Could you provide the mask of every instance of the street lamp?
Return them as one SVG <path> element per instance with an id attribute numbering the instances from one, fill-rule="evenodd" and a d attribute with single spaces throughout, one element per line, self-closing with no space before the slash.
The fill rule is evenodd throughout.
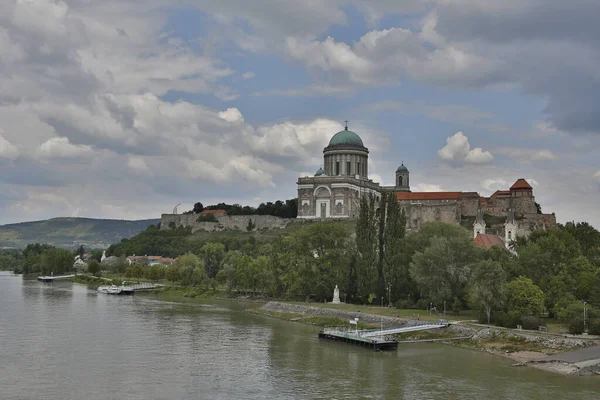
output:
<path id="1" fill-rule="evenodd" d="M 586 307 L 587 309 L 586 304 L 587 304 L 585 300 L 583 303 L 584 307 L 583 314 L 583 318 L 584 332 L 586 332 Z"/>
<path id="2" fill-rule="evenodd" d="M 391 307 L 391 283 L 388 283 L 388 306 Z"/>

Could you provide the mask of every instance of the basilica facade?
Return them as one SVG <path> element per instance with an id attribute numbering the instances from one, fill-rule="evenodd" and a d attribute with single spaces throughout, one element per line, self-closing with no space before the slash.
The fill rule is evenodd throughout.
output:
<path id="1" fill-rule="evenodd" d="M 348 129 L 347 124 L 345 129 L 334 134 L 323 151 L 323 167 L 319 168 L 313 176 L 299 177 L 297 182 L 298 196 L 298 218 L 307 219 L 330 219 L 357 218 L 359 214 L 361 197 L 372 194 L 378 199 L 384 191 L 393 192 L 406 214 L 408 229 L 418 229 L 423 222 L 438 221 L 462 225 L 481 224 L 483 216 L 494 217 L 503 217 L 518 226 L 511 230 L 511 235 L 528 235 L 532 230 L 549 228 L 557 223 L 554 214 L 543 214 L 533 195 L 533 189 L 525 179 L 518 179 L 508 190 L 498 190 L 489 197 L 480 196 L 477 192 L 411 192 L 410 187 L 410 172 L 403 163 L 396 169 L 394 186 L 382 186 L 368 178 L 368 163 L 369 151 L 358 134 Z"/>

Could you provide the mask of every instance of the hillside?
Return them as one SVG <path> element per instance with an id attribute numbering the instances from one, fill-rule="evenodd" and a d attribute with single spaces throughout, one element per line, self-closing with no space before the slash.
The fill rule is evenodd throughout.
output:
<path id="1" fill-rule="evenodd" d="M 65 248 L 72 249 L 81 244 L 88 248 L 104 248 L 123 239 L 132 237 L 144 230 L 151 224 L 156 224 L 161 220 L 153 219 L 132 221 L 122 220 L 79 218 L 55 218 L 47 220 L 19 223 L 0 226 L 0 248 L 22 248 L 31 243 L 44 243 Z"/>

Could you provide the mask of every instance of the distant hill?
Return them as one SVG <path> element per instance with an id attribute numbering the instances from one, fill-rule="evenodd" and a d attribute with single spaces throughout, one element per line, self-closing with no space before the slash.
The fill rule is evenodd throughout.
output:
<path id="1" fill-rule="evenodd" d="M 31 243 L 44 243 L 64 248 L 73 249 L 81 244 L 88 249 L 95 249 L 104 248 L 123 239 L 132 237 L 144 230 L 150 225 L 159 223 L 160 219 L 135 220 L 137 221 L 102 219 L 78 218 L 54 218 L 48 220 L 10 224 L 0 226 L 0 248 L 22 248 Z"/>

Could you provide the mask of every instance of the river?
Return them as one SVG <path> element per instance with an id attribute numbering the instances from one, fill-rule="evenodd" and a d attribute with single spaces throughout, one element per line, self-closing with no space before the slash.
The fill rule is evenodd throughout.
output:
<path id="1" fill-rule="evenodd" d="M 248 306 L 238 303 L 208 301 L 204 304 L 187 305 L 159 302 L 148 296 L 113 296 L 97 294 L 83 285 L 65 282 L 45 283 L 25 280 L 8 272 L 0 272 L 0 399 L 70 400 L 75 399 L 407 399 L 594 399 L 600 397 L 600 377 L 568 377 L 524 367 L 511 367 L 511 361 L 500 357 L 438 344 L 402 344 L 396 352 L 375 352 L 342 344 L 318 341 L 316 327 L 253 315 L 244 310 Z"/>

